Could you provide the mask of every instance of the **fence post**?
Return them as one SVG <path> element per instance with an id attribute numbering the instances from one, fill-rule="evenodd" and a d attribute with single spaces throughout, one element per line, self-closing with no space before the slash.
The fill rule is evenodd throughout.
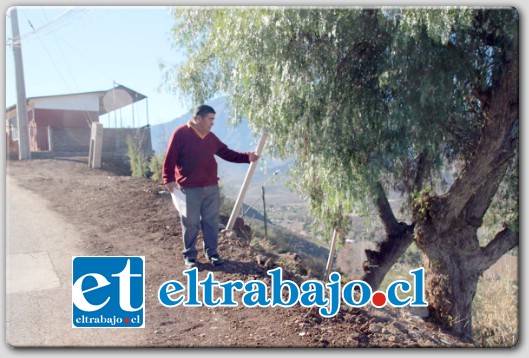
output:
<path id="1" fill-rule="evenodd" d="M 90 145 L 89 154 L 89 167 L 94 168 L 101 168 L 102 147 L 103 133 L 103 124 L 96 122 L 92 122 L 91 131 Z"/>
<path id="2" fill-rule="evenodd" d="M 48 131 L 48 149 L 50 152 L 54 152 L 54 145 L 53 128 L 50 126 L 47 127 Z"/>
<path id="3" fill-rule="evenodd" d="M 265 193 L 265 188 L 263 184 L 262 189 L 262 195 L 263 207 L 264 225 L 265 239 L 267 239 L 267 217 L 266 210 Z"/>
<path id="4" fill-rule="evenodd" d="M 334 260 L 334 256 L 336 244 L 338 232 L 339 231 L 338 227 L 335 227 L 334 230 L 331 243 L 331 246 L 327 263 L 326 268 L 325 280 L 328 280 L 332 266 L 333 260 Z"/>

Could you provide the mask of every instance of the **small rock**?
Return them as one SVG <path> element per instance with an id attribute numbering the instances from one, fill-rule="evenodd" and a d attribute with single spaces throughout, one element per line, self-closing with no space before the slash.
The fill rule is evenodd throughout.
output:
<path id="1" fill-rule="evenodd" d="M 410 307 L 409 305 L 408 309 L 410 313 L 416 316 L 418 316 L 422 318 L 425 318 L 429 317 L 429 312 L 428 307 Z"/>
<path id="2" fill-rule="evenodd" d="M 407 333 L 408 331 L 405 326 L 398 322 L 393 322 L 393 326 L 402 332 Z"/>

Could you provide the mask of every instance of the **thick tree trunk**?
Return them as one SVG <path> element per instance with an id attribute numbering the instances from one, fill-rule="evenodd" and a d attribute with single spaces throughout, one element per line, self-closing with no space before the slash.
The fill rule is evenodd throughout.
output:
<path id="1" fill-rule="evenodd" d="M 518 233 L 505 229 L 498 233 L 494 239 L 485 247 L 480 247 L 477 235 L 477 228 L 470 225 L 464 219 L 453 222 L 447 222 L 445 213 L 446 203 L 442 199 L 432 198 L 429 204 L 431 209 L 430 214 L 426 219 L 418 222 L 415 228 L 415 241 L 426 258 L 425 268 L 426 276 L 426 298 L 431 316 L 446 330 L 468 341 L 472 341 L 472 303 L 476 292 L 478 280 L 484 271 L 510 250 L 518 245 L 519 240 Z"/>
<path id="2" fill-rule="evenodd" d="M 497 235 L 495 239 L 484 248 L 480 247 L 477 235 L 477 231 L 505 173 L 518 143 L 518 69 L 516 63 L 507 63 L 502 79 L 486 103 L 486 118 L 481 137 L 474 154 L 463 171 L 446 194 L 442 196 L 427 196 L 416 203 L 414 215 L 415 226 L 414 239 L 417 245 L 427 258 L 426 269 L 426 295 L 431 315 L 443 326 L 456 335 L 468 340 L 472 340 L 472 325 L 471 308 L 479 277 L 488 268 L 502 256 L 518 244 L 518 234 L 505 229 Z"/>
<path id="3" fill-rule="evenodd" d="M 480 252 L 476 229 L 462 223 L 458 223 L 443 225 L 443 230 L 438 230 L 440 226 L 432 224 L 428 221 L 423 221 L 416 226 L 416 243 L 426 257 L 425 267 L 426 277 L 426 297 L 431 317 L 447 330 L 456 335 L 468 341 L 472 341 L 472 322 L 471 307 L 476 292 L 478 280 L 482 272 L 482 267 L 478 265 Z"/>
<path id="4" fill-rule="evenodd" d="M 466 340 L 472 341 L 472 302 L 475 295 L 479 278 L 485 270 L 511 249 L 518 245 L 518 233 L 505 228 L 485 247 L 480 247 L 477 235 L 478 230 L 518 145 L 518 70 L 516 61 L 506 63 L 504 74 L 495 91 L 491 91 L 483 104 L 487 108 L 485 122 L 479 143 L 472 157 L 447 193 L 442 196 L 425 196 L 415 202 L 413 224 L 409 225 L 396 220 L 390 207 L 381 185 L 377 187 L 375 203 L 386 232 L 386 237 L 376 251 L 366 250 L 367 260 L 364 264 L 365 275 L 363 279 L 376 289 L 390 268 L 405 251 L 413 240 L 425 255 L 426 297 L 431 315 L 439 324 L 450 332 Z"/>

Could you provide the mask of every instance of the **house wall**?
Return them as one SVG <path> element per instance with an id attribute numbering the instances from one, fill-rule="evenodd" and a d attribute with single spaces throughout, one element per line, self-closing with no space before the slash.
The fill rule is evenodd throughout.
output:
<path id="1" fill-rule="evenodd" d="M 94 112 L 70 110 L 40 109 L 33 109 L 34 117 L 37 127 L 41 128 L 42 127 L 46 128 L 50 126 L 54 128 L 91 128 L 91 123 L 99 121 L 99 116 L 98 112 Z"/>
<path id="2" fill-rule="evenodd" d="M 84 94 L 60 96 L 43 97 L 31 99 L 28 103 L 28 107 L 35 109 L 47 109 L 68 111 L 99 112 L 99 93 L 91 93 L 89 94 Z"/>
<path id="3" fill-rule="evenodd" d="M 90 140 L 91 130 L 90 128 L 59 128 L 49 127 L 47 129 L 50 146 L 49 150 L 53 152 L 58 152 L 63 153 L 67 152 L 78 153 L 84 152 L 88 153 Z"/>
<path id="4" fill-rule="evenodd" d="M 147 157 L 153 154 L 150 131 L 150 127 L 144 127 L 140 128 L 103 128 L 103 144 L 102 149 L 104 157 L 123 158 L 127 158 L 128 148 L 127 138 L 130 136 L 139 144 L 142 151 Z M 75 153 L 83 155 L 88 155 L 90 147 L 90 142 L 91 130 L 88 128 L 50 128 L 49 135 L 51 146 L 51 151 L 57 153 Z"/>
<path id="5" fill-rule="evenodd" d="M 127 138 L 131 138 L 141 149 L 146 156 L 151 156 L 153 153 L 151 139 L 150 127 L 144 127 L 135 129 L 127 128 L 103 128 L 103 152 L 111 155 L 115 157 L 127 157 L 128 149 L 128 145 Z"/>
<path id="6" fill-rule="evenodd" d="M 30 133 L 30 151 L 46 151 L 50 150 L 48 128 L 56 129 L 61 128 L 67 129 L 74 128 L 85 129 L 90 132 L 91 123 L 99 120 L 98 112 L 94 112 L 71 110 L 62 110 L 36 108 L 28 112 L 28 117 Z M 70 146 L 72 142 L 68 142 L 63 146 Z M 72 136 L 67 135 L 66 139 Z"/>

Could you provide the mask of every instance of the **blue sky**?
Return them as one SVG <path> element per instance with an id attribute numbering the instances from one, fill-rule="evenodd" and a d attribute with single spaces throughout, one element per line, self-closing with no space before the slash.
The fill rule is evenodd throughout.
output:
<path id="1" fill-rule="evenodd" d="M 63 5 L 54 6 L 17 6 L 22 45 L 26 92 L 26 97 L 31 97 L 103 90 L 111 88 L 115 81 L 147 96 L 148 104 L 142 102 L 135 106 L 135 116 L 140 125 L 164 123 L 189 112 L 190 106 L 177 97 L 158 87 L 162 84 L 162 76 L 158 62 L 175 63 L 181 58 L 171 46 L 170 37 L 170 30 L 174 23 L 167 6 L 108 6 L 78 7 Z M 6 46 L 6 107 L 16 103 L 16 93 L 12 48 Z M 10 39 L 12 35 L 10 17 L 7 11 L 6 20 L 6 40 Z M 352 6 L 356 1 L 341 1 Z M 108 122 L 102 116 L 101 120 L 106 127 Z M 521 8 L 521 4 L 507 3 Z M 374 6 L 378 1 L 372 1 Z"/>
<path id="2" fill-rule="evenodd" d="M 180 57 L 172 47 L 170 39 L 170 30 L 174 23 L 167 6 L 128 6 L 78 7 L 68 6 L 17 6 L 22 46 L 26 96 L 31 97 L 104 90 L 112 88 L 115 82 L 128 87 L 147 96 L 149 103 L 141 102 L 135 105 L 134 113 L 137 125 L 152 124 L 167 122 L 188 112 L 189 108 L 180 98 L 159 87 L 162 83 L 162 74 L 159 68 L 160 61 L 167 63 L 177 63 Z M 6 49 L 6 106 L 16 104 L 16 90 L 13 52 L 8 45 Z M 6 14 L 6 38 L 9 45 L 12 34 L 10 12 Z M 101 120 L 105 126 L 111 118 L 102 117 Z M 132 109 L 123 110 L 125 118 Z"/>

